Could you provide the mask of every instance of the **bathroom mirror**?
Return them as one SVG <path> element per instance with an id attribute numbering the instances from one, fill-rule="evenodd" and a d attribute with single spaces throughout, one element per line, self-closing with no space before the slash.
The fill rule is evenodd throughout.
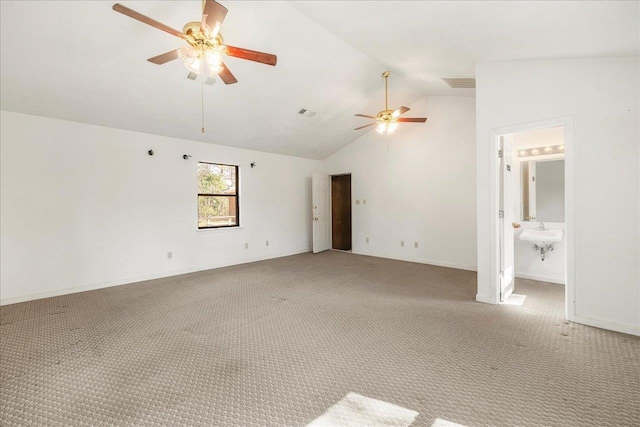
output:
<path id="1" fill-rule="evenodd" d="M 521 162 L 521 221 L 550 222 L 565 222 L 565 197 L 564 174 L 565 164 L 563 159 L 555 159 L 551 160 L 534 160 Z"/>

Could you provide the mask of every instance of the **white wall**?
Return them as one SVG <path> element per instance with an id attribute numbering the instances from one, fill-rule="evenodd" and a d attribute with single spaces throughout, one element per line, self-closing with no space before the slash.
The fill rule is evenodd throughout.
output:
<path id="1" fill-rule="evenodd" d="M 492 237 L 490 230 L 494 208 L 491 201 L 491 172 L 492 154 L 490 130 L 565 116 L 573 116 L 574 145 L 574 204 L 575 320 L 582 323 L 633 333 L 640 334 L 640 262 L 639 243 L 640 237 L 639 212 L 640 186 L 639 167 L 640 123 L 639 81 L 640 69 L 637 57 L 627 58 L 527 61 L 478 64 L 476 69 L 477 91 L 478 287 L 478 300 L 493 301 L 496 293 L 490 278 Z"/>
<path id="2" fill-rule="evenodd" d="M 96 288 L 301 252 L 310 250 L 310 178 L 312 170 L 321 170 L 322 162 L 265 153 L 1 111 L 1 261 L 0 292 L 2 304 L 81 290 Z M 197 231 L 196 169 L 198 160 L 241 165 L 241 229 Z M 183 154 L 193 155 L 189 161 L 182 160 Z M 152 148 L 156 154 L 151 157 L 146 154 Z M 258 165 L 253 169 L 248 166 L 253 160 Z M 167 259 L 168 251 L 173 252 L 173 259 Z M 198 125 L 194 122 L 194 132 L 199 132 Z"/>
<path id="3" fill-rule="evenodd" d="M 426 124 L 400 124 L 398 131 L 392 137 L 379 135 L 373 129 L 325 161 L 325 171 L 330 174 L 352 173 L 353 252 L 358 253 L 472 270 L 476 269 L 475 172 L 475 98 L 434 96 L 421 99 L 410 107 L 407 117 L 429 117 Z M 405 243 L 404 248 L 399 244 L 402 239 Z M 355 200 L 360 200 L 361 204 L 355 204 Z M 413 247 L 418 241 L 418 248 Z"/>

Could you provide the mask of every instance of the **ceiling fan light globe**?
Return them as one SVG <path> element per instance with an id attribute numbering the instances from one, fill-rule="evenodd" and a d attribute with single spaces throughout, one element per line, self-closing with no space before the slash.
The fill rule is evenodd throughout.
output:
<path id="1" fill-rule="evenodd" d="M 182 60 L 186 68 L 190 71 L 197 74 L 201 73 L 202 60 L 200 52 L 199 52 L 191 46 L 184 46 L 179 49 L 179 56 Z"/>
<path id="2" fill-rule="evenodd" d="M 209 68 L 209 73 L 213 76 L 217 75 L 222 69 L 222 61 L 219 53 L 211 50 L 205 53 L 206 60 Z"/>
<path id="3" fill-rule="evenodd" d="M 387 127 L 387 133 L 390 134 L 394 133 L 397 129 L 398 125 L 398 123 L 394 122 L 390 122 Z"/>
<path id="4" fill-rule="evenodd" d="M 189 45 L 185 45 L 180 48 L 178 52 L 179 56 L 183 61 L 187 59 L 197 57 L 199 53 L 195 48 Z"/>
<path id="5" fill-rule="evenodd" d="M 188 70 L 197 74 L 200 74 L 201 70 L 202 62 L 200 58 L 199 57 L 196 57 L 192 58 L 184 59 L 183 62 L 185 66 Z"/>
<path id="6" fill-rule="evenodd" d="M 378 123 L 376 127 L 376 131 L 380 134 L 382 134 L 386 133 L 387 129 L 387 127 L 385 123 Z"/>

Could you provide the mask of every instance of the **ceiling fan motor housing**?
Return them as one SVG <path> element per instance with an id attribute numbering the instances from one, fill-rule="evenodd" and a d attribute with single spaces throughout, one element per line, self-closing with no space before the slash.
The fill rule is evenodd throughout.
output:
<path id="1" fill-rule="evenodd" d="M 390 122 L 394 119 L 392 115 L 394 111 L 395 110 L 381 110 L 377 115 L 376 120 L 379 122 Z"/>
<path id="2" fill-rule="evenodd" d="M 183 33 L 186 37 L 186 41 L 193 47 L 198 47 L 204 50 L 215 49 L 223 45 L 223 38 L 219 32 L 214 38 L 209 38 L 201 31 L 201 23 L 194 21 L 186 24 L 183 28 Z"/>

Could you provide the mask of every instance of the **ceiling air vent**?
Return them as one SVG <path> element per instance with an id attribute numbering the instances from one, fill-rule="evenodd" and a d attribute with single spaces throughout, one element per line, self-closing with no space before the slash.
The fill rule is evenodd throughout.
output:
<path id="1" fill-rule="evenodd" d="M 444 78 L 443 80 L 451 87 L 455 89 L 472 89 L 476 88 L 476 82 L 475 78 Z"/>
<path id="2" fill-rule="evenodd" d="M 303 108 L 299 110 L 298 114 L 302 115 L 306 117 L 310 118 L 314 117 L 317 113 L 313 111 L 309 110 Z"/>

